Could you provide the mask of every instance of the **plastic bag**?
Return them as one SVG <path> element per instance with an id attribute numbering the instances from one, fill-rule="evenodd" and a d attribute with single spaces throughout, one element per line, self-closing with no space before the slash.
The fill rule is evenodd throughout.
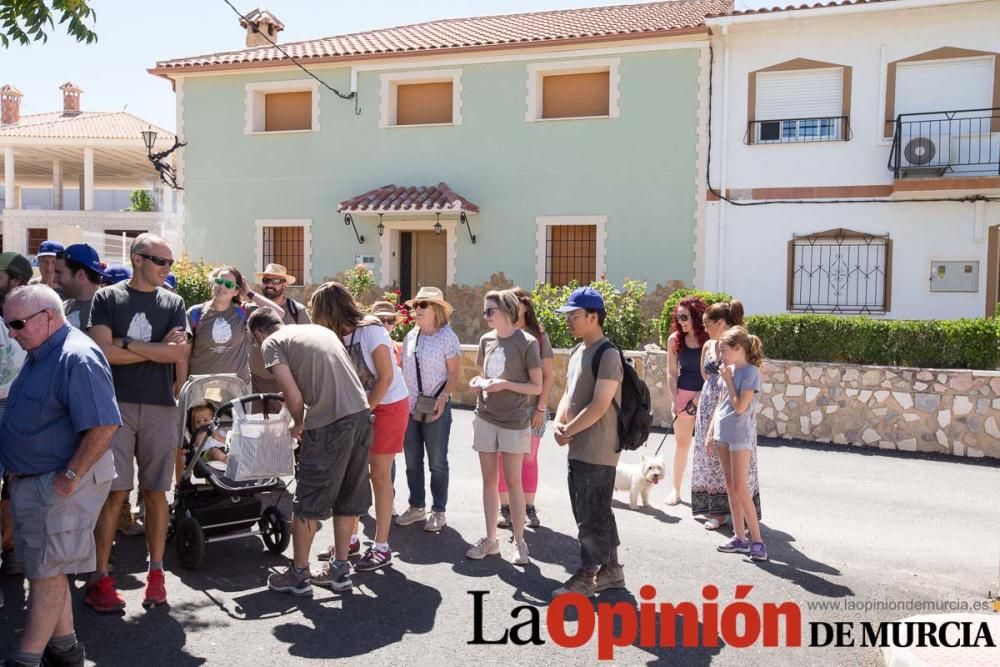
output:
<path id="1" fill-rule="evenodd" d="M 292 419 L 284 406 L 279 413 L 266 416 L 262 414 L 246 414 L 241 404 L 237 402 L 233 404 L 234 425 L 227 438 L 229 450 L 225 476 L 233 481 L 244 481 L 277 477 L 294 475 L 294 440 L 288 430 Z"/>

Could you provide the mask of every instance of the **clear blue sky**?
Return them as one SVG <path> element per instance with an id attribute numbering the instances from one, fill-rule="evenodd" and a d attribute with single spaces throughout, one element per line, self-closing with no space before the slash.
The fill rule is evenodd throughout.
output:
<path id="1" fill-rule="evenodd" d="M 0 49 L 0 85 L 11 83 L 23 92 L 22 114 L 61 110 L 60 85 L 70 79 L 84 90 L 80 107 L 86 111 L 111 111 L 126 108 L 132 113 L 172 131 L 175 126 L 174 96 L 169 82 L 146 72 L 158 60 L 243 48 L 245 36 L 236 14 L 221 0 L 90 0 L 97 13 L 96 30 L 99 42 L 91 45 L 79 44 L 64 36 L 57 25 L 48 42 Z M 628 0 L 475 0 L 377 0 L 365 2 L 347 2 L 343 0 L 269 0 L 263 4 L 287 26 L 281 34 L 282 41 L 295 41 L 444 18 L 593 6 L 605 4 L 629 4 Z M 245 12 L 259 5 L 256 0 L 233 0 L 233 5 Z"/>

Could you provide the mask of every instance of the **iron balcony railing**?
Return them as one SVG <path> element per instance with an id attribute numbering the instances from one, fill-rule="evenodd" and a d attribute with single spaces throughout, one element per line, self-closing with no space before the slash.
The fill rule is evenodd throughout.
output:
<path id="1" fill-rule="evenodd" d="M 821 117 L 759 120 L 749 121 L 744 140 L 745 144 L 809 143 L 818 142 L 847 141 L 851 138 L 850 122 L 848 116 L 837 116 L 833 117 Z"/>
<path id="2" fill-rule="evenodd" d="M 894 123 L 893 141 L 888 164 L 896 179 L 908 176 L 942 176 L 946 173 L 957 175 L 1000 175 L 1000 108 L 977 109 L 903 114 L 898 115 Z"/>

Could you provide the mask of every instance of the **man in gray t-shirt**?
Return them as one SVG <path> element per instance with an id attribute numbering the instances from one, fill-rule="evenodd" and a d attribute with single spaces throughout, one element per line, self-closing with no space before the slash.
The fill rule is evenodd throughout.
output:
<path id="1" fill-rule="evenodd" d="M 553 592 L 553 596 L 569 592 L 590 596 L 602 590 L 625 587 L 622 565 L 618 562 L 618 534 L 611 506 L 618 453 L 617 415 L 613 400 L 620 401 L 623 370 L 620 353 L 616 347 L 607 348 L 602 355 L 595 377 L 593 369 L 594 354 L 607 340 L 602 330 L 605 314 L 603 297 L 591 287 L 582 287 L 572 293 L 566 305 L 558 310 L 565 316 L 571 334 L 582 341 L 571 357 L 566 391 L 561 399 L 553 424 L 557 444 L 569 446 L 568 483 L 571 504 L 578 529 L 581 564 L 575 574 L 562 586 Z"/>
<path id="2" fill-rule="evenodd" d="M 85 331 L 89 328 L 90 315 L 94 296 L 101 287 L 102 281 L 106 276 L 97 251 L 87 244 L 73 244 L 57 255 L 55 261 L 55 279 L 62 291 L 63 296 L 67 299 L 64 303 L 64 312 L 68 323 L 75 328 Z"/>

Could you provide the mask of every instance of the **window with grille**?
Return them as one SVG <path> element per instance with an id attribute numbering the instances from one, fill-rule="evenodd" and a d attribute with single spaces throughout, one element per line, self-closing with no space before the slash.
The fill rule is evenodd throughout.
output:
<path id="1" fill-rule="evenodd" d="M 267 93 L 265 97 L 264 132 L 278 131 L 307 130 L 312 129 L 312 91 L 304 91 Z"/>
<path id="2" fill-rule="evenodd" d="M 610 116 L 610 70 L 595 72 L 544 75 L 542 79 L 542 119 L 556 118 Z"/>
<path id="3" fill-rule="evenodd" d="M 551 225 L 546 228 L 546 283 L 553 285 L 566 285 L 573 281 L 584 286 L 596 280 L 597 250 L 597 225 L 586 225 Z"/>
<path id="4" fill-rule="evenodd" d="M 836 67 L 795 70 L 761 71 L 751 73 L 752 97 L 755 105 L 750 109 L 751 119 L 747 143 L 793 143 L 849 140 L 850 135 L 844 90 L 850 90 L 848 67 Z"/>
<path id="5" fill-rule="evenodd" d="M 787 301 L 789 310 L 803 312 L 854 313 L 884 313 L 890 311 L 891 291 L 891 257 L 892 243 L 888 236 L 870 235 L 843 229 L 838 229 L 812 235 L 794 237 L 788 244 L 789 263 Z"/>
<path id="6" fill-rule="evenodd" d="M 453 122 L 453 94 L 454 86 L 453 81 L 429 82 L 428 83 L 398 84 L 396 90 L 396 125 L 448 124 Z"/>
<path id="7" fill-rule="evenodd" d="M 35 255 L 38 253 L 41 243 L 48 239 L 48 228 L 28 228 L 27 231 L 28 236 L 27 251 L 27 255 Z"/>
<path id="8" fill-rule="evenodd" d="M 305 237 L 304 228 L 300 226 L 262 227 L 262 271 L 267 264 L 275 263 L 285 266 L 288 273 L 296 277 L 298 282 L 302 282 L 305 275 Z"/>

